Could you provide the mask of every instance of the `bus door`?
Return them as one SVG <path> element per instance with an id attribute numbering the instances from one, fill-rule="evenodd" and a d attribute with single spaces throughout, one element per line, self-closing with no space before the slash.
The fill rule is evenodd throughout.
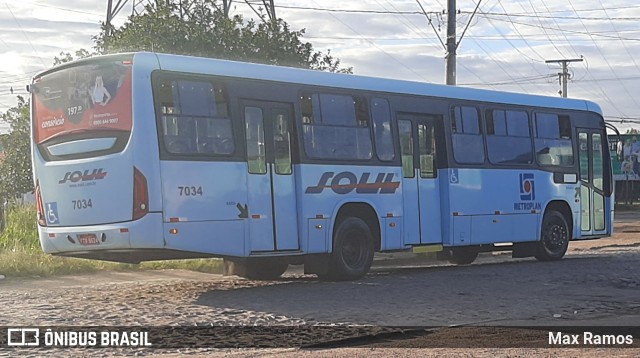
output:
<path id="1" fill-rule="evenodd" d="M 589 236 L 607 232 L 606 222 L 605 187 L 610 184 L 605 180 L 606 170 L 606 163 L 603 156 L 603 148 L 606 138 L 600 130 L 578 129 L 579 157 L 581 190 L 580 191 L 581 215 L 581 228 L 582 236 Z"/>
<path id="2" fill-rule="evenodd" d="M 437 178 L 435 135 L 435 124 L 438 116 L 421 114 L 405 114 L 399 113 L 397 117 L 401 148 L 403 172 L 403 194 L 404 244 L 424 244 L 441 243 L 440 196 L 439 186 Z M 415 235 L 417 231 L 421 235 Z"/>
<path id="3" fill-rule="evenodd" d="M 250 223 L 250 252 L 293 250 L 299 250 L 297 226 L 295 219 L 297 215 L 294 178 L 291 158 L 292 146 L 292 106 L 287 104 L 257 101 L 243 101 L 242 106 L 246 141 L 248 176 L 248 203 L 244 210 Z"/>

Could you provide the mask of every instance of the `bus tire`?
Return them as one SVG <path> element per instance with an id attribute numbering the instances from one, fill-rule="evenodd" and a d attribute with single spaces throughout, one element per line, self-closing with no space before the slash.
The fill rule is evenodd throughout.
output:
<path id="1" fill-rule="evenodd" d="M 472 263 L 477 258 L 479 253 L 477 249 L 472 247 L 459 247 L 451 249 L 451 254 L 449 260 L 450 263 L 458 265 L 467 265 Z"/>
<path id="2" fill-rule="evenodd" d="M 333 242 L 333 249 L 329 259 L 328 272 L 324 275 L 320 275 L 320 279 L 341 280 L 354 280 L 363 277 L 369 270 L 373 261 L 374 251 L 374 243 L 372 231 L 365 221 L 357 217 L 348 217 L 340 222 L 335 230 Z"/>
<path id="3" fill-rule="evenodd" d="M 553 261 L 561 259 L 565 254 L 568 247 L 570 235 L 569 226 L 564 216 L 556 210 L 549 210 L 544 216 L 541 228 L 541 236 L 535 256 L 538 261 Z"/>
<path id="4" fill-rule="evenodd" d="M 238 276 L 253 280 L 272 280 L 277 279 L 289 268 L 287 263 L 276 259 L 268 258 L 249 258 L 243 264 Z"/>

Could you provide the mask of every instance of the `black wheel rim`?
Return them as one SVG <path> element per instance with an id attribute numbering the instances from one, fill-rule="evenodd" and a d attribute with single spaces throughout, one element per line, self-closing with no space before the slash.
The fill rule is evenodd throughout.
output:
<path id="1" fill-rule="evenodd" d="M 566 226 L 558 219 L 554 219 L 545 226 L 545 228 L 543 240 L 546 248 L 553 252 L 563 248 L 568 240 L 568 230 Z"/>

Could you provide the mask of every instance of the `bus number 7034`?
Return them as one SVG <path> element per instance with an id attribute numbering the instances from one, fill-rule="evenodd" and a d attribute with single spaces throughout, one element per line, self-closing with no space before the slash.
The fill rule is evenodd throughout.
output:
<path id="1" fill-rule="evenodd" d="M 66 63 L 36 75 L 31 85 L 32 147 L 40 242 L 46 252 L 56 255 L 135 263 L 148 260 L 223 257 L 227 272 L 258 279 L 273 279 L 283 274 L 289 264 L 304 264 L 304 271 L 326 279 L 351 280 L 367 274 L 376 252 L 394 251 L 437 252 L 438 257 L 459 264 L 471 264 L 482 251 L 511 250 L 514 257 L 534 257 L 544 262 L 563 258 L 570 241 L 611 236 L 613 209 L 613 182 L 604 119 L 598 104 L 587 101 L 473 89 L 210 59 L 140 52 L 102 56 Z"/>

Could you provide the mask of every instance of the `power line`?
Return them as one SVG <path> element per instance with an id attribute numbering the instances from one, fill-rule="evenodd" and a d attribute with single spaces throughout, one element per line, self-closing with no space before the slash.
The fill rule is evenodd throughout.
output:
<path id="1" fill-rule="evenodd" d="M 627 46 L 625 42 L 621 40 L 620 42 L 621 42 L 628 56 L 632 61 L 635 67 L 640 70 L 640 68 L 637 63 L 634 55 L 632 55 Z M 600 0 L 600 4 L 604 13 L 607 17 L 608 18 L 612 28 L 617 32 L 617 29 L 614 23 L 609 16 L 607 10 L 602 3 L 602 1 Z"/>
<path id="2" fill-rule="evenodd" d="M 37 6 L 55 9 L 63 11 L 81 14 L 96 16 L 97 17 L 102 18 L 103 14 L 94 13 L 80 10 L 61 7 L 57 6 L 53 6 L 51 5 L 33 1 L 28 1 L 26 2 Z"/>
<path id="3" fill-rule="evenodd" d="M 562 51 L 556 45 L 547 31 L 547 30 L 543 24 L 541 16 L 537 13 L 536 7 L 533 5 L 532 0 L 529 0 L 529 4 L 531 5 L 531 9 L 535 15 L 534 17 L 538 22 L 541 26 L 540 27 L 545 35 L 546 35 L 549 42 L 556 50 L 559 55 L 563 57 L 565 57 L 565 56 Z"/>
<path id="4" fill-rule="evenodd" d="M 572 16 L 563 16 L 541 15 L 542 12 L 538 11 L 533 4 L 531 4 L 534 11 L 535 15 L 531 15 L 530 13 L 509 13 L 505 11 L 504 13 L 490 12 L 484 12 L 480 15 L 494 16 L 507 17 L 516 17 L 531 18 L 542 19 L 565 20 L 576 20 L 597 21 L 601 21 L 605 20 L 601 17 L 594 17 Z M 627 21 L 634 22 L 640 20 L 640 17 L 611 17 L 610 20 L 623 21 Z"/>
<path id="5" fill-rule="evenodd" d="M 585 24 L 583 22 L 583 26 L 587 32 L 584 32 L 566 29 L 555 29 L 559 31 L 564 31 L 570 33 L 585 35 L 590 36 L 590 42 L 595 43 L 594 37 L 599 36 L 605 38 L 618 38 L 615 36 L 610 36 L 599 34 L 589 32 Z M 598 87 L 602 97 L 606 100 L 605 101 L 611 105 L 611 107 L 620 113 L 623 113 L 616 104 L 601 87 Z M 518 25 L 536 28 L 543 28 L 543 25 L 535 25 L 523 22 L 514 21 L 512 20 L 511 22 Z M 494 18 L 494 20 L 509 22 L 501 18 Z M 620 77 L 615 74 L 616 80 L 621 81 Z M 600 51 L 597 45 L 596 44 L 596 48 Z M 612 72 L 614 71 L 610 68 Z M 592 78 L 594 77 L 590 75 Z"/>
<path id="6" fill-rule="evenodd" d="M 375 10 L 353 9 L 335 9 L 320 7 L 294 6 L 288 5 L 275 5 L 276 8 L 295 10 L 316 11 L 340 13 L 350 13 L 392 15 L 424 15 L 421 11 L 403 10 Z M 561 16 L 540 15 L 544 13 L 554 13 L 549 10 L 546 12 L 537 10 L 534 7 L 535 15 L 526 12 L 522 13 L 494 12 L 478 12 L 478 15 L 509 17 L 517 17 L 549 19 L 566 20 L 574 20 L 603 21 L 602 17 Z M 640 20 L 640 17 L 610 17 L 611 20 L 636 22 Z M 610 8 L 609 10 L 619 9 L 638 8 L 639 6 L 630 6 L 626 7 Z M 441 11 L 432 11 L 428 14 L 436 15 L 441 14 Z M 597 9 L 584 9 L 579 11 L 600 11 Z M 471 11 L 462 11 L 461 9 L 460 14 L 471 14 Z"/>
<path id="7" fill-rule="evenodd" d="M 351 9 L 334 9 L 318 7 L 291 6 L 285 5 L 276 5 L 277 8 L 297 10 L 307 10 L 328 12 L 341 13 L 351 13 L 374 14 L 402 15 L 423 15 L 423 13 L 419 11 L 405 11 L 373 10 Z M 433 12 L 433 14 L 440 13 L 438 12 Z"/>
<path id="8" fill-rule="evenodd" d="M 428 80 L 423 77 L 423 76 L 401 61 L 399 60 L 394 56 L 383 49 L 381 48 L 372 41 L 367 41 L 377 49 L 385 54 L 417 76 L 423 79 L 424 80 Z M 348 24 L 343 21 L 337 17 L 333 14 L 330 14 L 331 16 L 353 32 L 358 35 L 360 35 L 361 34 Z M 312 1 L 315 3 L 315 0 Z"/>
<path id="9" fill-rule="evenodd" d="M 517 79 L 510 74 L 515 71 L 509 71 L 502 65 L 500 60 L 496 60 L 492 54 L 492 52 L 486 50 L 477 40 L 472 41 L 486 54 L 491 58 L 494 63 L 498 65 L 505 74 L 511 79 L 510 83 L 513 84 L 518 85 L 522 91 L 526 92 L 525 88 L 521 86 Z M 508 40 L 506 41 L 523 57 L 531 59 L 533 61 L 537 61 L 524 53 L 514 44 Z M 504 33 L 491 21 L 489 21 L 492 27 L 504 38 Z M 534 70 L 536 72 L 540 75 L 544 75 L 538 71 L 532 63 L 529 63 Z M 509 63 L 505 63 L 505 65 L 509 65 L 509 67 L 513 68 L 513 65 Z M 525 41 L 534 53 L 536 51 Z M 495 84 L 491 83 L 492 86 L 497 86 L 503 84 Z M 498 5 L 502 6 L 499 0 Z M 516 71 L 521 70 L 516 67 Z"/>
<path id="10" fill-rule="evenodd" d="M 20 23 L 17 19 L 15 15 L 9 6 L 8 3 L 5 3 L 6 6 L 20 30 L 31 47 L 38 58 L 41 62 L 44 67 L 46 67 L 45 63 L 44 62 L 38 52 L 22 27 Z"/>
<path id="11" fill-rule="evenodd" d="M 621 38 L 620 36 L 606 35 L 601 32 L 597 32 L 581 31 L 566 29 L 555 28 L 541 25 L 536 25 L 524 22 L 514 21 L 512 20 L 511 22 L 518 25 L 536 28 L 543 29 L 551 29 L 559 31 L 562 31 L 573 34 L 585 35 L 593 37 L 600 37 L 604 39 L 621 39 L 631 41 L 640 41 L 640 38 Z M 479 14 L 479 16 L 487 18 L 492 18 L 497 21 L 510 22 L 499 17 L 490 17 L 493 15 Z M 595 41 L 593 38 L 589 41 Z M 587 27 L 583 25 L 583 27 Z"/>
<path id="12" fill-rule="evenodd" d="M 605 55 L 603 54 L 601 49 L 597 45 L 594 40 L 594 44 L 596 49 L 615 77 L 619 79 L 619 77 L 613 68 Z M 636 105 L 636 108 L 640 107 L 635 99 L 631 94 L 628 89 L 622 81 L 621 86 Z M 587 33 L 591 39 L 593 39 L 587 27 L 581 19 L 581 23 Z M 575 12 L 575 8 L 571 0 L 567 0 L 569 4 Z M 614 106 L 620 113 L 625 114 L 620 109 Z M 606 94 L 603 90 L 603 92 L 606 97 Z M 613 101 L 610 102 L 613 104 Z"/>
<path id="13" fill-rule="evenodd" d="M 539 58 L 537 59 L 528 56 L 519 50 L 519 48 L 513 44 L 510 40 L 504 37 L 502 32 L 500 31 L 498 27 L 493 24 L 493 23 L 489 18 L 489 21 L 492 25 L 505 40 L 519 53 L 523 56 L 528 58 L 533 61 L 542 61 L 545 59 L 541 54 L 537 52 L 533 46 L 531 46 L 527 40 L 523 38 L 520 32 L 517 27 L 513 25 L 511 21 L 511 17 L 508 18 L 512 25 L 512 27 L 524 42 L 532 51 Z M 506 11 L 501 1 L 498 0 L 498 4 Z M 539 71 L 532 65 L 535 71 L 539 73 Z"/>
<path id="14" fill-rule="evenodd" d="M 545 79 L 550 79 L 555 77 L 555 75 L 541 75 L 539 76 L 534 76 L 518 78 L 511 81 L 506 80 L 502 81 L 486 82 L 487 81 L 472 83 L 464 83 L 460 85 L 467 86 L 474 86 L 491 85 L 493 86 L 510 85 L 522 83 L 531 83 L 536 80 Z"/>

